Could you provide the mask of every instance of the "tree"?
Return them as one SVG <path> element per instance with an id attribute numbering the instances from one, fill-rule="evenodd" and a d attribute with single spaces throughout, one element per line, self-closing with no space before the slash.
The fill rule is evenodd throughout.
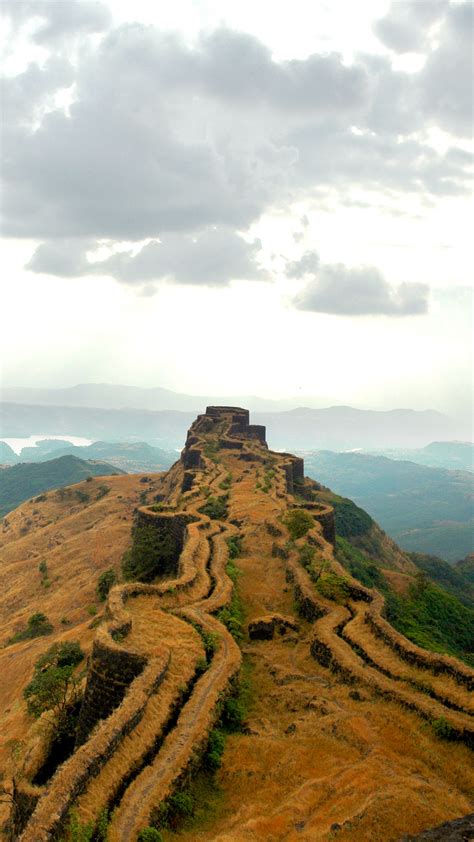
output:
<path id="1" fill-rule="evenodd" d="M 71 731 L 70 709 L 79 702 L 81 677 L 74 674 L 75 668 L 84 656 L 78 642 L 72 641 L 59 644 L 55 644 L 37 660 L 33 677 L 23 692 L 29 714 L 39 719 L 46 711 L 52 715 L 48 718 L 57 734 L 65 734 Z"/>

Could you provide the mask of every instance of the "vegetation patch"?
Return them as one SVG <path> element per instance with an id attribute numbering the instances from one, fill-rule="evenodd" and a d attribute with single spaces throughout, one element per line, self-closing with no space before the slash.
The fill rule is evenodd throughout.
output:
<path id="1" fill-rule="evenodd" d="M 474 667 L 474 609 L 464 605 L 455 597 L 433 584 L 425 577 L 418 576 L 406 598 L 389 591 L 385 595 L 385 614 L 388 621 L 399 631 L 416 644 L 435 652 L 451 654 Z"/>
<path id="2" fill-rule="evenodd" d="M 365 535 L 372 527 L 374 522 L 368 514 L 349 499 L 336 497 L 331 501 L 335 511 L 336 534 L 344 538 L 348 538 Z"/>
<path id="3" fill-rule="evenodd" d="M 228 490 L 230 487 L 232 483 L 232 473 L 229 472 L 225 478 L 220 484 L 219 482 L 219 488 L 223 490 Z"/>
<path id="4" fill-rule="evenodd" d="M 132 547 L 124 555 L 122 561 L 122 570 L 125 580 L 132 581 L 151 582 L 157 577 L 169 571 L 173 566 L 178 550 L 176 539 L 168 532 L 159 528 L 153 523 L 135 522 L 132 531 Z"/>
<path id="5" fill-rule="evenodd" d="M 305 509 L 292 509 L 287 514 L 283 522 L 286 526 L 290 535 L 293 540 L 303 537 L 314 525 L 314 519 Z"/>
<path id="6" fill-rule="evenodd" d="M 209 496 L 206 503 L 198 509 L 199 512 L 206 515 L 213 520 L 226 520 L 228 513 L 228 509 L 227 505 L 228 499 L 228 495 L 223 495 L 218 497 Z"/>
<path id="7" fill-rule="evenodd" d="M 117 581 L 117 577 L 114 568 L 110 568 L 103 572 L 99 577 L 96 589 L 97 596 L 100 601 L 105 601 L 111 588 Z"/>
<path id="8" fill-rule="evenodd" d="M 350 596 L 350 588 L 348 580 L 344 577 L 337 574 L 331 571 L 328 571 L 321 575 L 316 582 L 316 586 L 321 595 L 331 600 L 341 603 L 346 601 Z"/>
<path id="9" fill-rule="evenodd" d="M 374 587 L 383 590 L 387 585 L 385 578 L 379 567 L 359 550 L 351 544 L 347 539 L 337 536 L 336 539 L 336 558 L 345 568 L 350 574 L 368 588 Z"/>
<path id="10" fill-rule="evenodd" d="M 36 612 L 28 618 L 26 629 L 16 632 L 8 641 L 9 644 L 48 635 L 53 632 L 53 626 L 46 615 L 41 612 Z"/>
<path id="11" fill-rule="evenodd" d="M 229 560 L 232 560 L 241 556 L 242 554 L 242 537 L 239 535 L 234 535 L 227 538 L 226 541 L 228 548 L 229 556 Z"/>

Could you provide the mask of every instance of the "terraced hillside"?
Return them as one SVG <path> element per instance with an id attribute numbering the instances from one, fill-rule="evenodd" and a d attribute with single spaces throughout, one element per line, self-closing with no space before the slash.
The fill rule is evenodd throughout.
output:
<path id="1" fill-rule="evenodd" d="M 131 544 L 122 566 L 128 580 L 109 591 L 105 621 L 95 631 L 80 712 L 75 750 L 45 782 L 38 783 L 48 750 L 48 729 L 38 729 L 16 754 L 14 776 L 13 837 L 28 842 L 78 839 L 78 828 L 95 829 L 95 838 L 118 842 L 135 841 L 146 827 L 162 824 L 163 808 L 176 793 L 186 793 L 232 700 L 244 668 L 250 690 L 249 708 L 241 732 L 229 734 L 216 783 L 218 803 L 214 810 L 195 809 L 199 817 L 165 826 L 163 838 L 183 840 L 369 840 L 389 842 L 472 811 L 474 725 L 472 695 L 474 672 L 456 659 L 422 650 L 393 629 L 383 617 L 384 597 L 353 579 L 334 557 L 335 517 L 324 488 L 305 478 L 303 460 L 267 449 L 264 428 L 249 424 L 248 412 L 238 408 L 210 407 L 191 426 L 181 458 L 166 474 L 152 477 L 154 504 L 136 507 Z M 246 634 L 239 634 L 234 622 L 235 586 L 246 621 Z M 401 575 L 410 576 L 410 562 L 400 553 L 392 553 Z"/>

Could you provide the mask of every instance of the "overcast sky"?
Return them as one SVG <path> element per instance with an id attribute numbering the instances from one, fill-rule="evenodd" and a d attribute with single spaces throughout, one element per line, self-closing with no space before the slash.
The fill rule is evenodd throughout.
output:
<path id="1" fill-rule="evenodd" d="M 60 387 L 88 381 L 165 387 L 189 393 L 256 394 L 271 397 L 318 395 L 360 406 L 435 408 L 454 412 L 467 407 L 471 388 L 472 270 L 472 204 L 469 179 L 472 147 L 472 3 L 450 0 L 299 0 L 278 4 L 245 0 L 176 0 L 168 4 L 139 0 L 3 0 L 2 177 L 3 289 L 1 333 L 4 385 Z"/>

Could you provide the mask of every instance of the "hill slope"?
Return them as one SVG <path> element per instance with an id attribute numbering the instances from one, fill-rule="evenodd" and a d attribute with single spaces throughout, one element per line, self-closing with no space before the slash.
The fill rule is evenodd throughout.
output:
<path id="1" fill-rule="evenodd" d="M 91 594 L 91 567 L 82 554 L 107 539 L 114 522 L 121 554 L 126 545 L 125 532 L 133 526 L 121 567 L 123 580 L 109 592 L 106 615 L 98 626 L 92 649 L 81 625 L 85 608 L 76 608 L 72 626 L 57 637 L 83 639 L 90 656 L 75 732 L 77 744 L 60 766 L 47 728 L 29 727 L 20 692 L 38 654 L 47 650 L 45 638 L 12 643 L 0 652 L 0 669 L 8 663 L 12 676 L 6 716 L 16 720 L 18 743 L 12 761 L 17 782 L 14 818 L 16 837 L 23 842 L 81 838 L 106 823 L 108 842 L 136 842 L 140 832 L 152 824 L 180 842 L 289 839 L 352 842 L 398 842 L 401 836 L 470 812 L 473 783 L 470 749 L 474 744 L 472 689 L 474 672 L 454 658 L 432 654 L 409 642 L 385 620 L 382 591 L 363 586 L 340 562 L 335 526 L 368 575 L 398 586 L 417 584 L 417 568 L 359 508 L 303 476 L 303 460 L 267 449 L 263 428 L 250 424 L 245 409 L 211 407 L 192 424 L 181 459 L 161 477 L 111 477 L 108 496 L 79 505 L 71 489 L 72 512 L 48 534 L 37 512 L 31 534 L 20 537 L 25 505 L 12 514 L 6 535 L 7 588 L 2 600 L 9 620 L 6 640 L 27 616 L 43 604 L 41 582 L 31 592 L 38 559 L 54 537 L 74 542 L 52 562 L 75 564 L 74 544 L 81 546 L 79 605 Z M 50 580 L 59 600 L 71 599 L 73 568 L 69 566 L 64 580 Z M 55 634 L 62 617 L 48 601 Z M 143 501 L 131 522 L 134 495 Z M 26 548 L 41 554 L 27 559 Z"/>
<path id="2" fill-rule="evenodd" d="M 462 471 L 452 471 L 422 466 L 411 462 L 391 460 L 385 457 L 358 453 L 335 453 L 328 450 L 304 454 L 308 474 L 330 485 L 337 492 L 351 498 L 371 514 L 375 519 L 405 550 L 435 555 L 453 562 L 473 551 L 473 537 L 474 515 L 472 502 L 474 491 L 472 474 Z"/>
<path id="3" fill-rule="evenodd" d="M 71 455 L 67 455 L 37 464 L 23 463 L 5 468 L 0 472 L 0 516 L 4 515 L 16 507 L 25 500 L 52 489 L 76 483 L 90 476 L 105 476 L 123 473 L 120 469 L 114 467 L 104 462 L 88 462 Z"/>

